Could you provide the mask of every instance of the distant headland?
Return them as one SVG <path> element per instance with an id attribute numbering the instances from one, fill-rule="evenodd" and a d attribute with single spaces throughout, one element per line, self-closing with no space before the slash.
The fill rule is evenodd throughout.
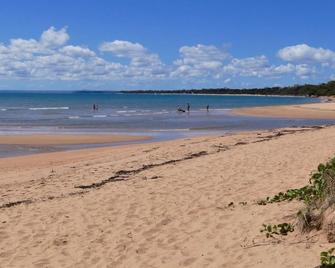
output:
<path id="1" fill-rule="evenodd" d="M 282 87 L 270 87 L 258 88 L 242 89 L 220 88 L 214 88 L 192 89 L 170 90 L 141 90 L 119 91 L 123 93 L 152 94 L 211 94 L 234 95 L 278 95 L 301 96 L 317 97 L 324 96 L 335 96 L 335 80 L 326 83 L 316 84 L 310 84 L 298 85 Z"/>

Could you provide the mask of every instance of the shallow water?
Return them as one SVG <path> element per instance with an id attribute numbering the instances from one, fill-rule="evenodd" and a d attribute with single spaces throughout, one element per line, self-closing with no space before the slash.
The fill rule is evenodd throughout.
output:
<path id="1" fill-rule="evenodd" d="M 211 134 L 221 134 L 245 130 L 265 129 L 292 126 L 334 124 L 335 120 L 317 120 L 295 119 L 267 118 L 236 116 L 231 114 L 231 108 L 310 103 L 319 101 L 318 99 L 301 97 L 253 96 L 194 95 L 182 95 L 172 94 L 168 95 L 148 94 L 94 93 L 70 92 L 0 92 L 0 134 L 59 133 L 103 133 L 152 135 L 154 141 L 174 139 L 180 137 Z M 89 145 L 45 146 L 34 147 L 30 146 L 0 145 L 0 157 L 21 154 L 25 154 L 102 146 L 111 144 L 97 145 Z M 186 108 L 188 102 L 191 107 L 190 112 L 180 113 L 175 110 L 179 107 Z M 92 111 L 93 104 L 98 105 L 98 111 Z M 205 111 L 208 104 L 210 108 L 209 112 Z"/>
<path id="2" fill-rule="evenodd" d="M 272 105 L 297 104 L 317 102 L 318 99 L 299 97 L 249 96 L 185 95 L 130 94 L 108 93 L 82 93 L 60 92 L 53 93 L 49 92 L 0 92 L 0 133 L 43 132 L 110 132 L 185 131 L 197 129 L 222 130 L 228 131 L 261 127 L 282 125 L 294 123 L 280 120 L 265 120 L 243 117 L 232 116 L 229 111 L 233 108 Z M 176 112 L 177 107 L 185 108 L 188 102 L 191 106 L 190 113 L 180 113 Z M 100 108 L 94 112 L 92 108 L 94 103 Z M 205 108 L 208 104 L 210 108 L 208 113 Z"/>

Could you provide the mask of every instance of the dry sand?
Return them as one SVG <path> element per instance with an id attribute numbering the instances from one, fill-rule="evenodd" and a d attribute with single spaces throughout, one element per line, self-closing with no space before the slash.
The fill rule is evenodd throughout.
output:
<path id="1" fill-rule="evenodd" d="M 335 102 L 328 102 L 326 103 L 318 103 L 298 105 L 269 106 L 246 108 L 233 109 L 233 113 L 237 115 L 257 116 L 264 117 L 271 117 L 294 118 L 317 119 L 335 119 Z"/>
<path id="2" fill-rule="evenodd" d="M 302 234 L 296 231 L 283 238 L 280 243 L 266 237 L 259 231 L 263 223 L 270 224 L 286 222 L 295 223 L 296 213 L 303 205 L 297 201 L 272 204 L 265 206 L 256 205 L 256 201 L 293 187 L 300 187 L 307 184 L 310 173 L 321 163 L 333 156 L 335 151 L 335 127 L 326 127 L 321 129 L 315 128 L 281 130 L 281 136 L 275 131 L 241 133 L 229 136 L 191 138 L 165 142 L 108 148 L 89 149 L 0 159 L 0 267 L 223 267 L 314 267 L 319 264 L 319 252 L 330 247 L 322 233 Z"/>
<path id="3" fill-rule="evenodd" d="M 111 143 L 116 142 L 137 141 L 141 141 L 150 139 L 150 137 L 143 136 L 123 135 L 108 135 L 96 134 L 88 135 L 80 134 L 76 135 L 72 134 L 56 134 L 58 135 L 42 134 L 38 135 L 32 134 L 34 135 L 0 135 L 0 144 L 31 145 L 55 145 L 62 144 L 60 145 L 71 144 L 92 144 Z"/>

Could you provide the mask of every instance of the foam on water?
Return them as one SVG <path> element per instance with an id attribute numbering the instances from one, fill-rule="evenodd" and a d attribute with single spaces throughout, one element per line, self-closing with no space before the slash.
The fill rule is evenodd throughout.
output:
<path id="1" fill-rule="evenodd" d="M 32 107 L 28 109 L 34 111 L 43 110 L 67 110 L 71 108 L 68 107 Z"/>
<path id="2" fill-rule="evenodd" d="M 108 116 L 106 115 L 93 115 L 94 118 L 105 118 Z"/>

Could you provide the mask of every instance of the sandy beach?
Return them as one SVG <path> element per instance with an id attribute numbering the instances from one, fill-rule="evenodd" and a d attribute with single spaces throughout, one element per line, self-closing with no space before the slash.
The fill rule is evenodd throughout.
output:
<path id="1" fill-rule="evenodd" d="M 298 105 L 291 105 L 269 106 L 233 109 L 233 114 L 238 115 L 254 116 L 267 117 L 294 118 L 313 119 L 335 119 L 335 102 L 329 102 L 325 103 L 318 103 Z"/>
<path id="2" fill-rule="evenodd" d="M 296 231 L 281 239 L 280 243 L 265 237 L 260 231 L 262 224 L 274 224 L 284 222 L 295 224 L 297 211 L 304 205 L 299 202 L 285 202 L 260 206 L 256 201 L 288 189 L 307 185 L 310 174 L 319 164 L 333 157 L 335 149 L 335 127 L 311 127 L 239 133 L 233 135 L 200 137 L 153 143 L 41 154 L 0 159 L 0 262 L 2 267 L 314 267 L 319 264 L 320 251 L 332 247 L 322 233 L 302 234 Z"/>

